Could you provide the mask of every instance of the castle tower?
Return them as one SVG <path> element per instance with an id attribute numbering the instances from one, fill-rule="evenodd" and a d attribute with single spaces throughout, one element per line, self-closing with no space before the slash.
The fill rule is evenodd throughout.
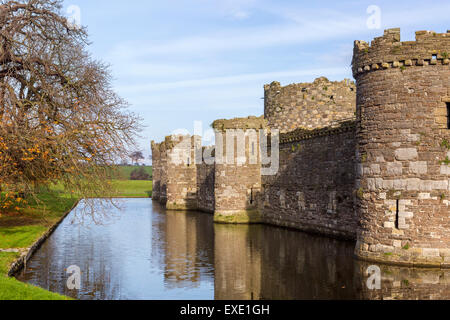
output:
<path id="1" fill-rule="evenodd" d="M 353 71 L 357 83 L 358 153 L 357 209 L 360 221 L 356 255 L 364 259 L 400 264 L 420 266 L 424 265 L 440 267 L 450 266 L 450 194 L 449 190 L 450 168 L 450 68 L 449 64 L 450 44 L 450 32 L 442 34 L 426 31 L 416 32 L 416 41 L 400 42 L 400 29 L 385 30 L 384 36 L 375 39 L 371 44 L 361 41 L 355 41 Z"/>
<path id="2" fill-rule="evenodd" d="M 167 169 L 165 173 L 167 180 L 167 199 L 166 208 L 169 210 L 193 210 L 197 209 L 197 177 L 196 154 L 197 148 L 201 148 L 201 142 L 200 137 L 187 135 L 174 135 L 166 138 L 165 144 L 167 152 Z"/>
<path id="3" fill-rule="evenodd" d="M 278 81 L 265 86 L 265 117 L 268 121 L 269 128 L 279 129 L 281 133 L 287 133 L 299 128 L 312 130 L 329 126 L 337 122 L 353 119 L 355 118 L 356 88 L 354 82 L 347 79 L 339 82 L 333 82 L 324 77 L 316 79 L 313 83 L 306 83 L 292 84 L 283 88 Z"/>
<path id="4" fill-rule="evenodd" d="M 193 210 L 197 209 L 197 180 L 196 151 L 200 146 L 201 142 L 200 137 L 196 136 L 182 135 L 175 135 L 166 137 L 164 142 L 158 144 L 152 141 L 153 184 L 153 199 L 165 205 L 168 210 Z"/>
<path id="5" fill-rule="evenodd" d="M 153 184 L 152 199 L 156 201 L 160 200 L 161 178 L 161 157 L 160 144 L 158 144 L 153 141 L 151 142 L 152 158 L 152 178 Z"/>
<path id="6" fill-rule="evenodd" d="M 167 200 L 167 151 L 165 142 L 160 143 L 156 143 L 153 141 L 151 142 L 152 154 L 153 188 L 152 195 L 152 199 L 161 203 L 165 205 Z"/>
<path id="7" fill-rule="evenodd" d="M 216 141 L 215 156 L 216 160 L 215 171 L 215 221 L 222 223 L 253 223 L 260 222 L 261 219 L 258 211 L 257 200 L 261 191 L 261 163 L 259 137 L 260 137 L 260 129 L 266 128 L 266 122 L 263 117 L 258 118 L 254 117 L 226 120 L 218 120 L 213 123 L 213 127 L 216 132 Z"/>

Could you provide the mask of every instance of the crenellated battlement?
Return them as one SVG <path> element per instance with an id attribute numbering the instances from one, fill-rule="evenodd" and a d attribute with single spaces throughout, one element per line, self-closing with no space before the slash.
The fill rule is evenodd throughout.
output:
<path id="1" fill-rule="evenodd" d="M 324 77 L 320 77 L 311 83 L 304 83 L 292 84 L 284 87 L 278 82 L 274 82 L 264 87 L 265 91 L 265 117 L 268 121 L 269 127 L 278 129 L 283 133 L 291 132 L 296 129 L 306 129 L 310 130 L 330 126 L 332 122 L 346 120 L 355 118 L 356 105 L 356 87 L 354 82 L 348 79 L 342 81 L 336 82 L 331 81 Z"/>
<path id="2" fill-rule="evenodd" d="M 223 119 L 217 120 L 213 122 L 212 127 L 216 130 L 223 132 L 227 130 L 234 129 L 242 129 L 244 130 L 249 129 L 253 129 L 258 130 L 267 128 L 267 122 L 263 116 L 259 117 L 252 116 L 245 118 Z"/>
<path id="3" fill-rule="evenodd" d="M 401 42 L 400 32 L 399 28 L 385 30 L 383 36 L 374 39 L 370 44 L 364 41 L 355 41 L 353 63 L 353 73 L 355 78 L 360 74 L 373 71 L 394 68 L 398 68 L 402 69 L 414 66 L 443 65 L 448 65 L 450 62 L 450 30 L 445 33 L 438 33 L 431 31 L 416 31 L 416 41 L 409 41 Z"/>

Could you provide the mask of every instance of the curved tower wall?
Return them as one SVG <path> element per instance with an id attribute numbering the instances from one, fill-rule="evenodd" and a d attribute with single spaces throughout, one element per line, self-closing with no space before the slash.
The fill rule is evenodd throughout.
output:
<path id="1" fill-rule="evenodd" d="M 450 33 L 438 34 L 433 32 L 421 31 L 416 33 L 416 41 L 400 42 L 400 29 L 385 30 L 384 36 L 376 39 L 370 44 L 356 40 L 354 50 L 353 71 L 357 84 L 357 111 L 358 125 L 357 136 L 358 178 L 357 182 L 358 210 L 360 223 L 356 253 L 360 258 L 399 264 L 437 266 L 450 265 L 450 160 L 450 131 L 449 127 L 450 77 L 449 55 L 450 51 Z"/>
<path id="2" fill-rule="evenodd" d="M 356 87 L 354 82 L 347 79 L 339 82 L 333 82 L 324 77 L 316 79 L 313 83 L 305 83 L 293 84 L 282 87 L 279 82 L 274 82 L 264 87 L 265 93 L 265 119 L 267 119 L 269 127 L 273 129 L 279 129 L 281 133 L 287 133 L 299 128 L 312 130 L 326 127 L 338 122 L 355 118 Z"/>

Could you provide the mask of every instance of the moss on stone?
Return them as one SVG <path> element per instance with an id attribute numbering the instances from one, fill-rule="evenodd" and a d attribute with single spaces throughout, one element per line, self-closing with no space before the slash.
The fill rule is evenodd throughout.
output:
<path id="1" fill-rule="evenodd" d="M 244 210 L 228 213 L 224 213 L 216 212 L 214 218 L 214 223 L 233 224 L 252 224 L 261 223 L 262 219 L 259 211 L 255 210 Z"/>

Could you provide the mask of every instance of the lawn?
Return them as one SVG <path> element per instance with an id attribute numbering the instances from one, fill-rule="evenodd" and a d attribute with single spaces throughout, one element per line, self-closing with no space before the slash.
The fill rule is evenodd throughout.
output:
<path id="1" fill-rule="evenodd" d="M 131 172 L 136 169 L 140 168 L 140 166 L 117 166 L 116 168 L 118 172 L 118 176 L 114 177 L 115 179 L 122 180 L 129 180 L 130 178 Z M 152 166 L 144 166 L 145 171 L 151 176 L 152 176 Z"/>
<path id="2" fill-rule="evenodd" d="M 14 253 L 0 253 L 0 300 L 70 300 L 69 298 L 34 286 L 17 281 L 15 278 L 8 278 L 6 275 L 8 271 L 8 267 L 14 260 L 18 258 L 18 254 Z"/>
<path id="3" fill-rule="evenodd" d="M 143 181 L 121 180 L 113 180 L 112 182 L 113 186 L 117 189 L 119 197 L 140 198 L 147 197 L 151 197 L 152 193 L 152 181 Z"/>
<path id="4" fill-rule="evenodd" d="M 22 249 L 30 247 L 39 238 L 69 210 L 73 207 L 77 200 L 61 193 L 57 192 L 51 192 L 40 195 L 40 199 L 46 204 L 46 209 L 41 205 L 34 204 L 31 209 L 26 210 L 19 214 L 3 215 L 0 219 L 0 249 Z M 9 270 L 9 266 L 19 257 L 19 253 L 10 253 L 0 252 L 0 300 L 67 300 L 69 298 L 20 282 L 13 278 L 8 278 L 7 274 Z"/>
<path id="5" fill-rule="evenodd" d="M 31 204 L 31 208 L 24 211 L 19 214 L 14 214 L 4 215 L 0 217 L 0 249 L 22 249 L 29 248 L 35 242 L 53 225 L 66 213 L 74 206 L 78 199 L 69 196 L 61 191 L 60 187 L 55 187 L 52 191 L 41 194 L 39 198 L 45 205 Z M 20 282 L 13 278 L 8 278 L 7 275 L 10 265 L 19 257 L 19 253 L 10 253 L 0 252 L 0 300 L 52 300 L 69 299 L 69 298 Z M 119 193 L 113 195 L 117 197 L 142 198 L 151 197 L 152 187 L 152 181 L 113 180 L 112 184 Z"/>

